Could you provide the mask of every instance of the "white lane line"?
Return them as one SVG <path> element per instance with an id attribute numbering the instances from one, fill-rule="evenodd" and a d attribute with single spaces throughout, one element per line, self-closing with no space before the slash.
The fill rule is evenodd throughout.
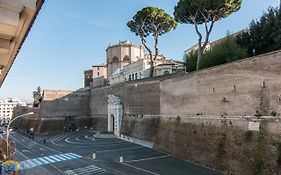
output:
<path id="1" fill-rule="evenodd" d="M 56 161 L 48 157 L 44 157 L 44 159 L 48 160 L 51 164 L 52 163 L 56 162 Z"/>
<path id="2" fill-rule="evenodd" d="M 107 152 L 112 152 L 126 150 L 142 149 L 147 149 L 147 148 L 140 146 L 134 146 L 136 147 L 126 148 L 114 149 L 110 149 L 106 150 L 96 151 L 96 153 Z"/>
<path id="3" fill-rule="evenodd" d="M 63 153 L 60 151 L 56 150 L 52 148 L 50 148 L 37 142 L 35 142 L 31 140 L 28 141 L 32 143 L 35 145 L 40 145 L 42 147 L 47 148 L 45 149 L 51 150 L 57 153 Z M 27 148 L 29 148 L 25 145 L 24 145 L 19 142 L 18 141 L 19 144 Z M 10 136 L 15 140 L 17 140 L 14 136 Z M 23 137 L 24 136 L 18 135 L 19 137 Z"/>
<path id="4" fill-rule="evenodd" d="M 45 164 L 48 164 L 49 162 L 42 157 L 39 158 L 37 159 Z"/>
<path id="5" fill-rule="evenodd" d="M 163 156 L 153 157 L 141 159 L 127 161 L 123 161 L 126 163 L 135 162 L 149 160 L 162 159 L 163 158 L 170 157 L 170 155 L 165 155 Z"/>
<path id="6" fill-rule="evenodd" d="M 52 166 L 52 163 L 60 162 L 66 160 L 78 159 L 78 158 L 73 156 L 71 157 L 70 158 L 70 153 L 66 154 L 55 155 L 42 157 L 41 157 L 34 159 L 25 160 L 20 162 L 19 164 L 21 168 L 19 169 L 28 169 L 41 165 L 51 164 Z M 74 154 L 73 152 L 72 154 Z M 77 156 L 79 156 L 78 154 Z"/>
<path id="7" fill-rule="evenodd" d="M 77 155 L 73 155 L 69 153 L 65 155 L 73 158 L 80 158 L 82 156 Z"/>
<path id="8" fill-rule="evenodd" d="M 31 159 L 38 165 L 42 165 L 43 163 L 36 159 Z"/>
<path id="9" fill-rule="evenodd" d="M 90 175 L 94 174 L 96 175 L 101 174 L 108 173 L 108 171 L 99 167 L 98 167 L 94 165 L 90 165 L 88 166 L 87 166 L 75 169 L 65 171 L 66 174 L 69 175 Z"/>
<path id="10" fill-rule="evenodd" d="M 57 161 L 61 161 L 61 160 L 53 156 L 48 156 L 51 158 Z"/>
<path id="11" fill-rule="evenodd" d="M 74 171 L 70 170 L 64 172 L 68 175 L 77 175 Z"/>
<path id="12" fill-rule="evenodd" d="M 74 153 L 67 153 L 74 156 L 78 158 L 79 158 L 83 157 Z"/>
<path id="13" fill-rule="evenodd" d="M 28 147 L 19 142 L 19 140 L 15 137 L 11 135 L 11 136 L 15 141 L 16 142 L 20 145 L 21 145 L 26 148 L 28 148 Z M 61 170 L 52 164 L 51 165 L 52 167 L 56 169 L 59 173 L 64 175 L 65 173 Z M 45 168 L 41 167 L 39 167 L 39 168 L 48 174 L 49 174 L 47 170 Z M 28 157 L 27 157 L 23 154 L 19 152 L 20 154 L 24 155 L 24 157 L 28 159 Z M 17 137 L 24 137 L 20 135 L 20 134 L 16 134 L 19 136 Z M 36 146 L 36 142 L 34 142 L 31 140 L 28 141 L 35 143 Z M 54 151 L 62 153 L 59 151 L 55 150 Z M 39 145 L 41 145 L 40 143 Z M 48 148 L 47 146 L 46 148 Z"/>
<path id="14" fill-rule="evenodd" d="M 66 158 L 59 156 L 61 155 L 52 155 L 55 157 L 62 160 L 63 161 L 68 159 L 64 159 Z"/>
<path id="15" fill-rule="evenodd" d="M 66 158 L 68 160 L 74 159 L 72 157 L 64 155 L 59 155 L 62 157 Z"/>

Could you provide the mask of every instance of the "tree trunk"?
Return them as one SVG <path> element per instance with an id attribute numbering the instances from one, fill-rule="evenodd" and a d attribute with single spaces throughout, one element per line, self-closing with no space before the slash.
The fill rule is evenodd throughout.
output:
<path id="1" fill-rule="evenodd" d="M 198 47 L 198 54 L 197 59 L 196 70 L 200 70 L 199 69 L 200 62 L 203 54 L 203 51 L 201 47 L 200 46 L 200 50 Z"/>
<path id="2" fill-rule="evenodd" d="M 201 43 L 202 45 L 202 37 L 199 37 L 198 41 L 198 45 L 197 58 L 196 70 L 199 70 L 199 67 L 200 63 L 203 53 L 204 50 L 203 49 Z"/>
<path id="3" fill-rule="evenodd" d="M 141 37 L 141 41 L 144 46 L 149 53 L 150 61 L 150 66 L 151 64 L 150 68 L 150 72 L 149 77 L 153 77 L 154 69 L 154 62 L 153 57 L 152 50 L 147 46 L 145 38 L 142 36 Z"/>
<path id="4" fill-rule="evenodd" d="M 151 55 L 150 62 L 151 62 L 150 65 L 150 72 L 149 77 L 153 77 L 154 73 L 154 62 L 152 58 L 152 57 Z"/>

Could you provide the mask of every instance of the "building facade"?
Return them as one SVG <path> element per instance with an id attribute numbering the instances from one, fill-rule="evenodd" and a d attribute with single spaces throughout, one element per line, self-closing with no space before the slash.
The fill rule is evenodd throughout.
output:
<path id="1" fill-rule="evenodd" d="M 93 82 L 93 73 L 92 69 L 88 70 L 85 70 L 84 73 L 84 87 L 90 87 L 92 82 Z"/>
<path id="2" fill-rule="evenodd" d="M 137 46 L 132 43 L 129 41 L 120 41 L 119 44 L 115 45 L 109 45 L 109 46 L 106 50 L 107 68 L 107 72 L 108 78 L 114 75 L 118 74 L 118 71 L 119 73 L 121 68 L 122 70 L 124 66 L 142 59 L 144 56 L 144 50 L 141 46 Z"/>
<path id="3" fill-rule="evenodd" d="M 136 80 L 146 78 L 148 78 L 150 74 L 151 61 L 149 55 L 146 55 L 142 46 L 137 46 L 133 44 L 129 41 L 120 41 L 119 44 L 114 45 L 110 45 L 106 50 L 106 65 L 100 65 L 92 66 L 92 70 L 86 70 L 84 73 L 84 87 L 95 87 L 102 86 L 106 84 L 111 84 L 109 85 L 118 84 L 127 81 Z M 153 62 L 155 69 L 153 76 L 160 76 L 175 73 L 179 70 L 183 70 L 184 64 L 185 63 L 168 59 L 162 55 L 158 55 L 156 59 Z"/>
<path id="4" fill-rule="evenodd" d="M 84 87 L 94 87 L 101 86 L 105 84 L 107 79 L 107 66 L 103 64 L 99 65 L 94 65 L 93 64 L 92 69 L 86 70 L 84 72 Z"/>
<path id="5" fill-rule="evenodd" d="M 40 10 L 45 0 L 0 0 L 0 86 L 3 84 L 4 80 L 8 73 L 15 60 L 17 55 L 31 28 L 34 22 L 36 17 Z"/>
<path id="6" fill-rule="evenodd" d="M 7 99 L 3 100 L 5 101 L 0 101 L 0 118 L 1 122 L 3 122 L 8 123 L 11 119 L 13 115 L 14 108 L 17 106 L 26 106 L 26 103 L 16 99 L 12 99 L 11 98 Z"/>

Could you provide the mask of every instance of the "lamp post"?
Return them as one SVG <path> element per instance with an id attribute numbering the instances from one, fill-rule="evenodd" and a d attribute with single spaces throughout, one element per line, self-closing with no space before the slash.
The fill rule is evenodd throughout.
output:
<path id="1" fill-rule="evenodd" d="M 28 112 L 30 113 L 23 114 L 16 117 L 12 119 L 9 123 L 7 127 L 6 136 L 7 149 L 6 152 L 8 153 L 6 153 L 9 158 L 9 132 L 10 132 L 9 128 L 12 122 L 19 118 L 29 115 L 31 115 L 35 113 L 33 112 Z"/>

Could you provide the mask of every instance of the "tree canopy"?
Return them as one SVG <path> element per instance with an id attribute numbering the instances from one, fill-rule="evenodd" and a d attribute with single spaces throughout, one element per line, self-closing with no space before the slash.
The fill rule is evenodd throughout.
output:
<path id="1" fill-rule="evenodd" d="M 175 8 L 175 18 L 178 22 L 183 23 L 198 24 L 202 24 L 208 22 L 217 21 L 230 15 L 240 9 L 242 1 L 243 0 L 180 0 Z"/>
<path id="2" fill-rule="evenodd" d="M 197 64 L 196 69 L 199 69 L 199 65 L 203 54 L 203 52 L 207 45 L 209 41 L 209 37 L 212 30 L 215 22 L 230 15 L 240 9 L 242 0 L 180 0 L 175 7 L 174 15 L 176 20 L 181 23 L 193 24 L 197 33 L 199 38 L 198 41 L 198 53 Z M 205 32 L 205 39 L 202 43 L 203 36 L 201 32 L 197 26 L 203 24 L 204 24 Z"/>
<path id="3" fill-rule="evenodd" d="M 42 96 L 41 93 L 41 89 L 39 85 L 36 90 L 35 92 L 34 90 L 32 94 L 34 99 L 33 105 L 34 107 L 38 107 L 38 106 L 41 101 Z"/>
<path id="4" fill-rule="evenodd" d="M 241 35 L 237 37 L 237 40 L 238 44 L 245 48 L 250 56 L 258 55 L 276 50 L 281 49 L 281 14 L 279 9 L 275 8 L 269 8 L 267 12 L 263 14 L 263 16 L 258 20 L 253 20 L 250 24 L 249 28 L 244 31 Z"/>
<path id="5" fill-rule="evenodd" d="M 149 53 L 151 65 L 150 74 L 150 76 L 153 76 L 154 65 L 154 61 L 157 57 L 159 53 L 158 44 L 158 37 L 176 28 L 177 24 L 177 23 L 172 16 L 168 14 L 162 9 L 154 7 L 146 7 L 136 13 L 133 17 L 127 24 L 131 31 L 141 38 L 141 41 L 144 46 Z M 154 39 L 154 58 L 153 55 L 152 50 L 148 45 L 146 39 L 146 38 L 151 35 L 152 35 Z"/>

